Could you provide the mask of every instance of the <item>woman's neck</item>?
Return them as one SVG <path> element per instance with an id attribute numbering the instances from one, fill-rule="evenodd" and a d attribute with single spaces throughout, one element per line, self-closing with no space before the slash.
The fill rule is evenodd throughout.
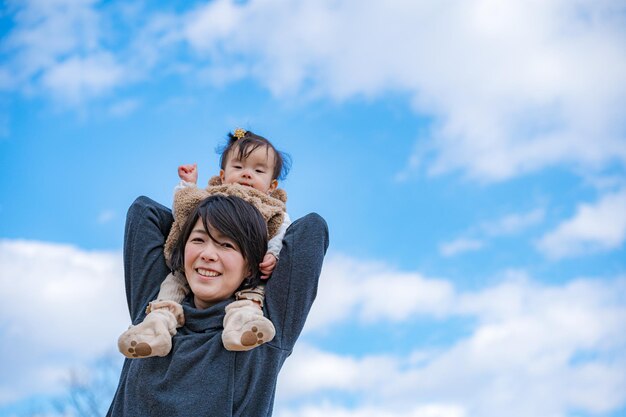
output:
<path id="1" fill-rule="evenodd" d="M 216 303 L 211 303 L 201 300 L 196 296 L 194 294 L 193 300 L 194 298 L 194 304 L 197 309 L 205 309 L 210 307 L 214 305 Z"/>

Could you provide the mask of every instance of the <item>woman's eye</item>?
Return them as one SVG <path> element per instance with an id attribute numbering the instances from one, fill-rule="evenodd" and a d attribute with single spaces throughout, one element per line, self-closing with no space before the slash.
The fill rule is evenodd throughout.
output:
<path id="1" fill-rule="evenodd" d="M 228 242 L 223 242 L 219 244 L 224 248 L 233 249 L 234 249 L 234 245 Z"/>

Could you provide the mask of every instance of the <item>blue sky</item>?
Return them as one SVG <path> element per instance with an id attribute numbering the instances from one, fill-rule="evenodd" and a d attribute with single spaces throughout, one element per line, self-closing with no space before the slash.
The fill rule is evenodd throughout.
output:
<path id="1" fill-rule="evenodd" d="M 51 404 L 66 395 L 68 375 L 77 368 L 93 376 L 105 357 L 120 367 L 114 341 L 128 324 L 122 281 L 121 251 L 125 211 L 136 196 L 146 195 L 169 206 L 179 163 L 198 162 L 201 183 L 217 172 L 217 149 L 229 131 L 241 126 L 266 136 L 293 158 L 293 169 L 281 185 L 289 194 L 288 209 L 293 219 L 315 210 L 329 222 L 331 241 L 317 300 L 300 343 L 281 375 L 275 408 L 276 417 L 357 417 L 626 416 L 626 110 L 626 7 L 620 1 L 395 1 L 304 0 L 145 2 L 78 0 L 9 0 L 0 8 L 0 291 L 5 296 L 0 311 L 0 367 L 0 417 L 59 415 Z"/>

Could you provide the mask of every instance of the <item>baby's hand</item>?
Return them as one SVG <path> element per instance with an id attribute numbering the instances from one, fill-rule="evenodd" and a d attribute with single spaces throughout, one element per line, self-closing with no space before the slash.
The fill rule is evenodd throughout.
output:
<path id="1" fill-rule="evenodd" d="M 191 183 L 196 184 L 198 177 L 197 168 L 197 164 L 190 164 L 182 165 L 178 167 L 178 174 L 181 180 Z"/>
<path id="2" fill-rule="evenodd" d="M 266 253 L 264 257 L 262 262 L 259 264 L 259 268 L 262 274 L 261 279 L 268 279 L 272 273 L 277 263 L 277 259 L 274 255 L 270 253 Z"/>

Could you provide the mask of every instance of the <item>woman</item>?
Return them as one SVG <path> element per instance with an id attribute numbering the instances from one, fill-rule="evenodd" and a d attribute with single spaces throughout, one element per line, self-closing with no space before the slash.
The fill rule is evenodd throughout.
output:
<path id="1" fill-rule="evenodd" d="M 276 335 L 272 341 L 247 352 L 234 352 L 223 349 L 221 334 L 225 306 L 233 301 L 233 293 L 258 273 L 258 257 L 262 258 L 265 252 L 267 237 L 264 221 L 256 209 L 237 197 L 212 196 L 203 201 L 189 218 L 173 258 L 173 264 L 184 269 L 192 291 L 183 304 L 186 322 L 174 337 L 171 353 L 167 356 L 136 360 L 127 359 L 123 367 L 118 388 L 107 415 L 140 417 L 203 416 L 217 417 L 228 416 L 254 417 L 271 415 L 278 373 L 297 340 L 315 296 L 323 258 L 329 242 L 325 221 L 315 213 L 294 222 L 285 235 L 280 261 L 266 287 L 265 315 L 275 323 Z M 169 210 L 145 197 L 139 197 L 131 206 L 127 219 L 124 252 L 127 300 L 133 324 L 143 320 L 147 303 L 154 299 L 162 279 L 169 271 L 163 258 L 163 244 L 173 220 Z"/>

